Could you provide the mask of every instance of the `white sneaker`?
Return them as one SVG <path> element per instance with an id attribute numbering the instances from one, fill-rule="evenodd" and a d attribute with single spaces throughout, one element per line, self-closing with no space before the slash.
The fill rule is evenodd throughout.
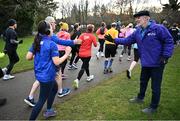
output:
<path id="1" fill-rule="evenodd" d="M 76 70 L 78 68 L 76 64 L 74 62 L 72 65 Z"/>
<path id="2" fill-rule="evenodd" d="M 101 53 L 101 57 L 104 57 L 104 53 L 102 51 Z"/>
<path id="3" fill-rule="evenodd" d="M 94 75 L 89 75 L 91 76 L 87 77 L 87 80 L 88 82 L 94 79 Z"/>
<path id="4" fill-rule="evenodd" d="M 99 59 L 100 52 L 99 54 L 99 51 L 96 55 L 97 59 Z"/>
<path id="5" fill-rule="evenodd" d="M 74 89 L 78 89 L 79 87 L 79 80 L 77 79 L 73 81 L 73 85 Z"/>
<path id="6" fill-rule="evenodd" d="M 12 79 L 16 76 L 13 76 L 9 74 L 7 75 L 6 73 L 3 78 L 3 80 L 7 80 Z"/>
<path id="7" fill-rule="evenodd" d="M 127 60 L 130 61 L 131 60 L 131 56 L 128 56 Z"/>
<path id="8" fill-rule="evenodd" d="M 6 75 L 7 69 L 6 67 L 2 69 L 4 75 Z"/>
<path id="9" fill-rule="evenodd" d="M 122 61 L 123 55 L 120 55 L 119 57 L 119 61 Z"/>

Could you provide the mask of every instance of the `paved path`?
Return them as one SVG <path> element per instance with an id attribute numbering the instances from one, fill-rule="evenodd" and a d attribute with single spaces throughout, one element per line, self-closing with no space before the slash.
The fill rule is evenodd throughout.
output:
<path id="1" fill-rule="evenodd" d="M 7 104 L 4 106 L 0 107 L 0 120 L 26 120 L 28 119 L 32 109 L 28 106 L 25 104 L 23 100 L 28 96 L 30 89 L 35 79 L 34 78 L 34 74 L 33 70 L 29 71 L 15 74 L 15 79 L 10 80 L 6 81 L 2 81 L 2 79 L 0 79 L 0 96 L 5 97 L 7 97 Z M 73 95 L 79 93 L 85 89 L 89 88 L 96 85 L 101 81 L 106 80 L 110 77 L 125 70 L 129 67 L 130 63 L 131 62 L 127 61 L 125 57 L 123 61 L 119 63 L 118 57 L 115 58 L 113 65 L 113 73 L 111 74 L 104 75 L 103 72 L 103 66 L 104 58 L 97 60 L 95 56 L 91 57 L 90 66 L 90 73 L 95 75 L 95 79 L 94 80 L 90 82 L 86 82 L 86 76 L 85 72 L 80 82 L 80 88 L 77 90 L 72 90 L 71 94 L 65 97 L 61 98 L 56 97 L 56 103 L 63 102 L 61 101 L 65 101 L 68 99 L 73 98 Z M 68 79 L 64 81 L 64 87 L 68 87 L 72 88 L 72 81 L 77 78 L 76 77 L 79 71 L 79 69 L 76 70 L 66 70 L 65 73 L 70 76 L 69 77 Z M 81 63 L 81 61 L 78 62 L 78 66 L 80 69 Z M 94 49 L 93 53 L 94 56 L 97 50 L 97 49 Z M 36 99 L 37 100 L 38 93 L 37 92 Z M 120 49 L 118 49 L 118 52 L 120 52 Z"/>

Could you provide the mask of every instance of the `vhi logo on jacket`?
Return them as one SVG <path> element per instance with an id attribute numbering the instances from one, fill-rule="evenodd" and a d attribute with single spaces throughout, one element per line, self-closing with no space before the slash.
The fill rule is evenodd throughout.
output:
<path id="1" fill-rule="evenodd" d="M 147 36 L 156 36 L 156 33 L 152 32 L 150 33 L 148 33 Z"/>
<path id="2" fill-rule="evenodd" d="M 91 37 L 87 36 L 84 36 L 84 40 L 89 39 Z"/>

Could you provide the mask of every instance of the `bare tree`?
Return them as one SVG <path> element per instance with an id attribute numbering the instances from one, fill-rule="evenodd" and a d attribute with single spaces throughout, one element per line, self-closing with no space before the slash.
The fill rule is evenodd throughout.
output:
<path id="1" fill-rule="evenodd" d="M 180 19 L 180 10 L 179 12 L 180 6 L 180 1 L 178 0 L 169 0 L 169 3 L 165 4 L 163 4 L 161 0 L 160 1 L 160 2 L 163 7 L 162 15 L 163 13 L 164 17 L 162 18 L 168 20 L 170 24 L 174 23 L 174 22 L 178 23 Z"/>
<path id="2" fill-rule="evenodd" d="M 84 18 L 85 16 L 85 24 L 87 24 L 88 12 L 89 3 L 88 0 L 86 0 L 85 3 L 85 9 L 84 10 L 85 14 Z"/>
<path id="3" fill-rule="evenodd" d="M 107 13 L 107 9 L 105 5 L 103 4 L 100 9 L 100 15 L 103 22 L 105 20 L 105 16 Z"/>

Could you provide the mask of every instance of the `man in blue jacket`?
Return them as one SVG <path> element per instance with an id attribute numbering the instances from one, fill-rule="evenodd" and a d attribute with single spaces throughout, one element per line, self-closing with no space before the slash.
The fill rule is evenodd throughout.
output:
<path id="1" fill-rule="evenodd" d="M 110 35 L 109 35 L 105 37 L 109 40 L 113 41 L 117 44 L 129 45 L 130 44 L 137 43 L 139 49 L 138 50 L 140 57 L 142 68 L 141 67 L 140 84 L 140 89 L 138 94 L 137 97 L 133 98 L 129 100 L 131 103 L 143 103 L 143 101 L 148 84 L 149 79 L 151 78 L 152 99 L 149 107 L 142 110 L 143 113 L 150 114 L 154 113 L 157 109 L 159 104 L 161 91 L 161 84 L 162 80 L 163 72 L 165 65 L 168 61 L 168 59 L 172 56 L 173 52 L 174 44 L 173 46 L 173 41 L 172 37 L 168 31 L 165 27 L 150 20 L 150 15 L 148 11 L 140 11 L 134 15 L 136 21 L 138 26 L 137 30 L 131 35 L 126 38 L 118 38 L 112 39 Z"/>

